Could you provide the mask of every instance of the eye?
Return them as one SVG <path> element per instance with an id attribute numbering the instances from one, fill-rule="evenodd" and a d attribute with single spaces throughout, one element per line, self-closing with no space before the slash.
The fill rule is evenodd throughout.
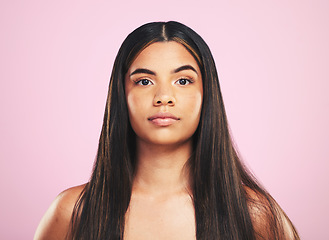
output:
<path id="1" fill-rule="evenodd" d="M 143 86 L 152 85 L 153 84 L 150 80 L 146 79 L 142 79 L 137 81 L 136 80 L 136 84 L 143 85 Z"/>
<path id="2" fill-rule="evenodd" d="M 180 85 L 187 85 L 193 82 L 192 80 L 186 78 L 182 78 L 176 81 L 176 83 Z"/>

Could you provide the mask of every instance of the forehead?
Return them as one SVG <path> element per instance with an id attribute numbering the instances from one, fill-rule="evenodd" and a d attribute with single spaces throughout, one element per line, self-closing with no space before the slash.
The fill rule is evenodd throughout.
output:
<path id="1" fill-rule="evenodd" d="M 171 69 L 179 67 L 179 66 L 188 64 L 192 66 L 199 71 L 198 65 L 195 59 L 183 45 L 174 41 L 167 42 L 157 42 L 152 44 L 147 47 L 142 51 L 140 53 L 133 62 L 129 68 L 128 73 L 133 71 L 138 68 L 146 68 L 155 69 L 160 68 Z"/>

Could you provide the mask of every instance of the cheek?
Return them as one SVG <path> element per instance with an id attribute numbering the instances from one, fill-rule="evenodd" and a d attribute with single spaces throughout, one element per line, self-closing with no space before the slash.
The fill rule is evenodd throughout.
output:
<path id="1" fill-rule="evenodd" d="M 136 107 L 136 97 L 132 94 L 127 94 L 126 98 L 129 114 L 129 115 L 133 114 L 136 110 L 135 111 Z"/>
<path id="2" fill-rule="evenodd" d="M 188 112 L 191 119 L 199 119 L 201 111 L 201 107 L 203 98 L 203 96 L 201 92 L 197 92 L 189 95 L 185 98 L 187 102 L 185 103 L 186 109 Z"/>
<path id="3" fill-rule="evenodd" d="M 130 121 L 132 121 L 137 117 L 136 115 L 139 111 L 139 104 L 138 97 L 136 95 L 132 94 L 128 94 L 127 97 L 127 102 L 129 114 Z"/>
<path id="4" fill-rule="evenodd" d="M 132 127 L 136 126 L 140 120 L 143 120 L 146 116 L 145 110 L 146 102 L 145 97 L 139 95 L 134 93 L 135 92 L 128 92 L 126 96 L 127 106 L 128 106 L 129 118 Z"/>

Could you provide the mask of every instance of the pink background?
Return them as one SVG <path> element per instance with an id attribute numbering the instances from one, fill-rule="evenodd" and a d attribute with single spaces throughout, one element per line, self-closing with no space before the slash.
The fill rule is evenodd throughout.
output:
<path id="1" fill-rule="evenodd" d="M 175 20 L 183 22 L 198 32 L 209 45 L 215 58 L 221 79 L 222 90 L 231 127 L 235 140 L 245 161 L 290 217 L 303 239 L 328 239 L 329 155 L 328 138 L 329 78 L 329 0 L 290 1 L 239 0 L 233 1 L 188 1 L 184 0 L 150 1 L 145 0 L 133 1 L 64 1 L 24 1 L 12 0 L 0 2 L 0 24 L 1 28 L 0 49 L 0 105 L 1 109 L 0 126 L 0 190 L 0 239 L 31 239 L 40 219 L 56 195 L 66 188 L 86 182 L 90 176 L 101 128 L 109 77 L 115 56 L 121 43 L 129 32 L 145 22 L 164 20 Z"/>

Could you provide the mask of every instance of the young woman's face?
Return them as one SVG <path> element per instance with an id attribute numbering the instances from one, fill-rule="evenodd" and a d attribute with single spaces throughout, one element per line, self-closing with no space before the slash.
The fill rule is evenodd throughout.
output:
<path id="1" fill-rule="evenodd" d="M 189 141 L 196 130 L 199 123 L 203 95 L 202 78 L 200 70 L 197 63 L 193 57 L 184 46 L 174 41 L 164 42 L 153 43 L 142 51 L 133 62 L 128 71 L 125 77 L 125 91 L 129 114 L 130 123 L 137 136 L 137 140 L 155 144 L 166 145 L 179 144 Z"/>

